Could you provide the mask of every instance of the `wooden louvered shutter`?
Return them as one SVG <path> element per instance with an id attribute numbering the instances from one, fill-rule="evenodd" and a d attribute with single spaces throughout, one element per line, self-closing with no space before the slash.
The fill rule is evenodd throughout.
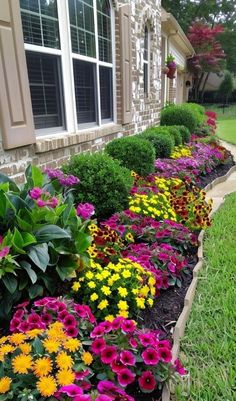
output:
<path id="1" fill-rule="evenodd" d="M 120 32 L 121 54 L 121 84 L 122 94 L 121 98 L 122 100 L 122 123 L 124 124 L 132 122 L 132 49 L 131 26 L 131 16 L 130 5 L 126 4 L 126 5 L 120 7 L 119 11 L 120 15 Z"/>
<path id="2" fill-rule="evenodd" d="M 32 110 L 25 55 L 22 29 L 19 0 L 1 0 L 0 11 L 0 128 L 2 136 L 4 149 L 9 149 L 31 144 L 35 142 L 35 137 Z"/>

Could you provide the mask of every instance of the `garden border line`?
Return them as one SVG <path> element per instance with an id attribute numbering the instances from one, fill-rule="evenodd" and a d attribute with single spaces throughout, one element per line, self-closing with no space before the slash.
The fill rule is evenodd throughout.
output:
<path id="1" fill-rule="evenodd" d="M 178 358 L 180 348 L 180 344 L 181 340 L 184 335 L 187 322 L 191 311 L 194 298 L 198 282 L 198 276 L 204 264 L 203 259 L 203 243 L 205 232 L 206 231 L 202 229 L 198 237 L 199 245 L 197 254 L 198 258 L 198 262 L 195 266 L 193 270 L 193 279 L 188 289 L 184 299 L 184 307 L 176 323 L 174 330 L 173 336 L 172 357 L 173 361 Z M 225 175 L 218 177 L 205 187 L 203 191 L 208 192 L 221 183 L 225 182 L 229 178 L 232 173 L 236 172 L 236 165 L 231 167 L 229 171 Z M 169 384 L 165 384 L 163 388 L 161 401 L 171 401 L 170 396 L 171 396 Z M 219 198 L 219 202 L 214 209 L 210 214 L 211 217 L 221 206 L 224 202 L 224 196 L 223 198 Z M 233 157 L 233 158 L 236 163 L 235 157 Z"/>

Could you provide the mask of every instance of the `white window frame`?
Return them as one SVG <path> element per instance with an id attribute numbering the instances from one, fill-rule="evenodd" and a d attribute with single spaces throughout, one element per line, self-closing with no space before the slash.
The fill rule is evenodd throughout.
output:
<path id="1" fill-rule="evenodd" d="M 62 93 L 64 109 L 65 129 L 62 127 L 49 128 L 36 130 L 37 137 L 52 134 L 61 134 L 66 132 L 71 133 L 86 130 L 91 127 L 100 128 L 109 124 L 117 124 L 116 92 L 115 51 L 115 14 L 114 7 L 111 0 L 109 0 L 111 15 L 111 42 L 112 62 L 110 63 L 104 62 L 99 60 L 98 38 L 97 13 L 97 7 L 96 0 L 93 0 L 95 31 L 95 43 L 96 57 L 94 58 L 81 55 L 72 52 L 70 28 L 69 7 L 68 0 L 57 0 L 58 19 L 59 23 L 60 45 L 60 49 L 56 49 L 25 43 L 24 46 L 26 51 L 30 51 L 60 56 L 61 60 L 62 84 Z M 97 85 L 96 89 L 97 97 L 97 105 L 98 121 L 91 124 L 77 124 L 77 118 L 75 92 L 73 65 L 73 59 L 91 62 L 96 65 L 96 79 Z M 100 89 L 99 68 L 101 66 L 112 68 L 112 110 L 113 118 L 105 120 L 101 119 Z"/>
<path id="2" fill-rule="evenodd" d="M 147 65 L 147 89 L 145 92 L 145 82 L 144 85 L 144 94 L 147 98 L 149 96 L 150 92 L 150 71 L 151 73 L 150 64 L 150 60 L 151 42 L 151 32 L 150 28 L 148 24 L 145 24 L 144 31 L 144 37 L 146 28 L 148 33 L 147 36 L 147 42 L 148 40 L 147 47 L 147 61 L 144 57 L 144 53 L 145 49 L 143 49 L 143 65 Z M 143 69 L 143 80 L 144 78 L 144 67 Z M 145 37 L 144 38 L 144 46 L 145 44 Z"/>

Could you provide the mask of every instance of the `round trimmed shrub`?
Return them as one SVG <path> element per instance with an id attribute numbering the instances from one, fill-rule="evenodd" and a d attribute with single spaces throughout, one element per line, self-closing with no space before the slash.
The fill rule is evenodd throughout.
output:
<path id="1" fill-rule="evenodd" d="M 191 110 L 187 107 L 184 105 L 173 105 L 175 106 L 170 106 L 166 108 L 161 111 L 161 125 L 163 126 L 178 125 L 183 125 L 187 127 L 191 133 L 193 133 L 197 127 L 199 123 L 199 120 L 198 115 L 195 114 L 193 110 Z"/>
<path id="2" fill-rule="evenodd" d="M 139 138 L 138 136 L 133 136 L 129 137 L 126 137 L 114 140 L 107 144 L 105 150 L 109 155 L 115 159 L 119 160 L 122 165 L 127 168 L 134 171 L 138 174 L 142 176 L 146 176 L 154 172 L 155 151 L 154 148 L 147 140 Z"/>
<path id="3" fill-rule="evenodd" d="M 191 136 L 190 132 L 188 128 L 182 125 L 181 126 L 177 125 L 176 126 L 172 126 L 176 128 L 177 128 L 182 138 L 182 142 L 184 143 L 188 143 L 190 140 Z"/>
<path id="4" fill-rule="evenodd" d="M 174 149 L 174 141 L 173 137 L 169 132 L 168 130 L 163 127 L 155 127 L 148 129 L 138 136 L 141 138 L 144 138 L 150 142 L 153 146 L 155 150 L 155 154 L 156 158 L 166 158 L 170 157 L 171 154 Z"/>
<path id="5" fill-rule="evenodd" d="M 195 116 L 198 120 L 198 125 L 201 125 L 204 121 L 206 117 L 205 116 L 205 108 L 201 105 L 194 103 L 183 103 L 182 106 L 194 113 Z"/>
<path id="6" fill-rule="evenodd" d="M 179 128 L 178 130 L 178 126 L 174 126 L 175 125 L 171 126 L 166 126 L 166 127 L 171 135 L 173 136 L 175 145 L 176 146 L 182 145 L 183 142 L 181 134 Z"/>
<path id="7" fill-rule="evenodd" d="M 80 179 L 80 183 L 78 186 L 78 190 L 74 193 L 76 203 L 87 202 L 94 204 L 96 215 L 99 218 L 106 218 L 116 212 L 126 209 L 128 206 L 128 196 L 133 183 L 133 178 L 132 178 L 129 170 L 121 166 L 119 162 L 112 159 L 109 155 L 98 152 L 94 154 L 80 154 L 72 157 L 69 163 L 63 166 L 63 170 L 65 173 L 75 175 Z"/>

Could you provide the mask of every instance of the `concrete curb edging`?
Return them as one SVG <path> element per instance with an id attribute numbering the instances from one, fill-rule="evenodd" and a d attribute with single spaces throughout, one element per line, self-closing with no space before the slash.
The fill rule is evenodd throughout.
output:
<path id="1" fill-rule="evenodd" d="M 173 361 L 177 359 L 179 353 L 181 340 L 184 335 L 186 324 L 191 311 L 192 306 L 198 282 L 198 276 L 204 264 L 203 259 L 203 243 L 205 232 L 206 231 L 202 230 L 201 231 L 198 237 L 199 246 L 197 254 L 198 258 L 198 262 L 195 266 L 193 270 L 193 278 L 185 296 L 184 303 L 184 307 L 176 323 L 174 330 L 173 336 L 172 359 Z M 208 192 L 212 189 L 219 184 L 225 182 L 229 178 L 232 173 L 236 172 L 236 165 L 231 167 L 229 171 L 225 175 L 218 177 L 205 187 L 203 191 Z M 164 385 L 162 393 L 162 401 L 170 401 L 171 392 L 170 391 L 170 387 L 168 383 Z M 224 198 L 219 198 L 219 200 L 214 208 L 210 214 L 211 217 L 220 207 L 224 202 Z"/>

